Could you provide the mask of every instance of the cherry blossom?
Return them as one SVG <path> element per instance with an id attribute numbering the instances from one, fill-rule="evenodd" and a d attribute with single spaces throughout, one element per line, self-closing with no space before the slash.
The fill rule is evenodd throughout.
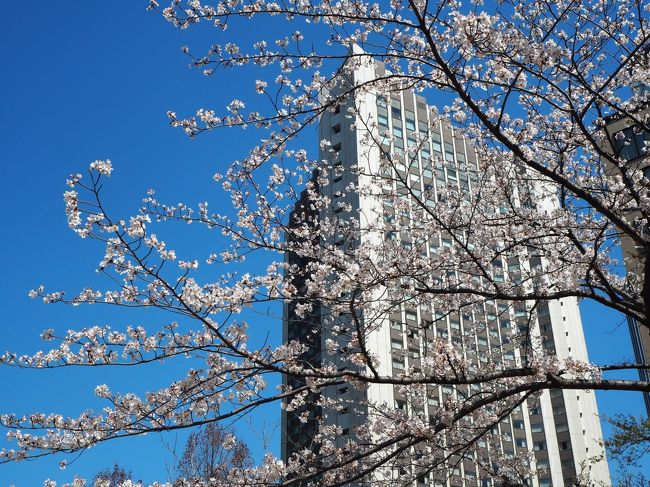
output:
<path id="1" fill-rule="evenodd" d="M 115 216 L 104 205 L 102 191 L 114 167 L 109 159 L 91 162 L 87 174 L 70 176 L 64 198 L 69 227 L 81 237 L 103 243 L 96 270 L 107 278 L 105 290 L 84 286 L 76 293 L 39 287 L 28 294 L 47 303 L 153 308 L 171 315 L 156 328 L 96 324 L 63 333 L 48 328 L 42 335 L 49 348 L 32 354 L 5 353 L 0 360 L 5 367 L 39 368 L 136 366 L 192 356 L 200 366 L 167 385 L 140 395 L 98 384 L 93 391 L 106 407 L 71 418 L 57 414 L 1 415 L 0 420 L 16 447 L 0 451 L 0 462 L 82 451 L 98 443 L 151 432 L 170 431 L 243 416 L 263 404 L 274 403 L 308 422 L 310 411 L 321 410 L 313 440 L 318 449 L 305 449 L 282 461 L 268 454 L 259 466 L 233 474 L 227 485 L 345 485 L 359 480 L 390 486 L 396 469 L 404 485 L 426 475 L 447 475 L 464 457 L 471 456 L 486 476 L 506 482 L 521 482 L 539 472 L 531 452 L 510 457 L 499 452 L 492 429 L 519 408 L 534 408 L 548 389 L 650 391 L 647 382 L 608 379 L 610 370 L 643 368 L 642 364 L 595 364 L 554 353 L 546 347 L 540 321 L 550 304 L 589 299 L 649 327 L 650 284 L 645 256 L 650 252 L 650 190 L 642 161 L 631 163 L 611 149 L 624 142 L 605 130 L 609 120 L 623 119 L 648 132 L 647 95 L 632 94 L 629 87 L 649 85 L 647 5 L 639 1 L 523 2 L 474 3 L 402 1 L 379 4 L 353 0 L 312 2 L 151 0 L 148 7 L 181 30 L 206 22 L 226 34 L 243 20 L 252 29 L 269 17 L 282 16 L 287 26 L 276 38 L 239 43 L 231 39 L 196 56 L 188 46 L 182 50 L 205 75 L 249 65 L 260 71 L 249 95 L 266 101 L 266 111 L 249 111 L 245 92 L 222 107 L 200 108 L 192 116 L 168 112 L 169 123 L 193 138 L 224 127 L 255 127 L 264 135 L 246 156 L 215 174 L 215 182 L 229 199 L 233 210 L 214 213 L 207 201 L 195 207 L 161 202 L 151 189 L 135 215 Z M 364 109 L 363 99 L 389 104 L 391 93 L 409 90 L 443 101 L 431 118 L 465 139 L 479 163 L 462 163 L 469 182 L 414 185 L 410 165 L 421 159 L 432 134 L 419 130 L 401 153 L 394 150 L 397 137 Z M 243 311 L 254 310 L 261 320 L 278 319 L 267 312 L 271 303 L 289 307 L 308 329 L 318 312 L 325 352 L 318 362 L 309 358 L 311 337 L 254 347 L 250 340 L 261 327 Z M 353 130 L 360 142 L 356 160 L 337 165 L 340 149 L 333 140 L 319 140 L 320 155 L 305 150 L 308 128 L 332 113 L 340 116 L 340 130 Z M 402 369 L 395 374 L 367 340 L 390 324 L 393 316 L 417 308 L 428 317 L 408 326 L 407 340 L 390 352 Z M 215 234 L 221 244 L 207 255 L 185 255 L 184 247 L 162 237 L 168 222 L 193 223 Z M 366 419 L 344 440 L 343 429 L 327 417 L 363 407 Z M 393 386 L 403 400 L 399 406 L 361 399 L 370 387 Z M 625 274 L 616 256 L 620 240 L 630 242 L 641 265 Z M 263 253 L 270 264 L 253 272 L 238 267 L 253 253 Z M 370 80 L 357 80 L 354 72 L 382 61 L 385 69 Z M 432 328 L 457 319 L 458 331 L 432 336 Z M 496 341 L 485 354 L 478 354 L 478 335 Z M 355 400 L 325 393 L 336 387 L 348 388 Z M 432 168 L 444 168 L 445 156 L 428 153 Z M 433 388 L 448 388 L 436 404 L 427 402 Z M 506 324 L 496 337 L 489 335 L 490 322 Z M 187 481 L 186 485 L 219 485 Z M 360 198 L 369 205 L 358 211 Z"/>

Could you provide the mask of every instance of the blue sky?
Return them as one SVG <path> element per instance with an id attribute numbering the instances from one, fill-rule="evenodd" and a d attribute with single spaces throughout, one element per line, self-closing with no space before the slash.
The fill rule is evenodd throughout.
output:
<path id="1" fill-rule="evenodd" d="M 27 298 L 28 290 L 42 284 L 71 291 L 98 282 L 94 269 L 103 249 L 91 242 L 81 241 L 67 228 L 62 199 L 67 175 L 84 170 L 91 160 L 111 158 L 116 169 L 106 190 L 111 209 L 125 217 L 135 210 L 148 188 L 154 187 L 162 200 L 194 204 L 207 199 L 214 209 L 228 206 L 211 176 L 251 148 L 255 136 L 251 132 L 224 130 L 189 140 L 180 130 L 169 127 L 165 113 L 170 110 L 189 115 L 202 106 L 222 110 L 233 97 L 252 99 L 254 78 L 263 76 L 250 70 L 220 72 L 208 79 L 188 66 L 188 59 L 179 52 L 186 43 L 199 53 L 220 34 L 207 26 L 180 32 L 153 13 L 145 11 L 146 3 L 123 0 L 108 2 L 70 0 L 65 2 L 36 2 L 27 9 L 19 1 L 3 4 L 5 24 L 0 32 L 3 74 L 0 78 L 0 180 L 4 197 L 3 230 L 0 247 L 4 260 L 0 294 L 3 310 L 0 349 L 28 353 L 43 347 L 37 335 L 49 326 L 62 330 L 97 324 L 155 324 L 155 317 L 145 313 L 123 313 L 104 308 L 74 308 L 46 306 Z M 74 414 L 86 407 L 98 407 L 91 394 L 96 383 L 120 384 L 121 391 L 151 389 L 181 370 L 170 364 L 163 371 L 150 368 L 141 371 L 96 369 L 90 370 L 28 371 L 0 368 L 3 391 L 0 395 L 0 412 L 57 411 Z M 83 453 L 66 471 L 60 472 L 52 459 L 0 466 L 0 485 L 40 486 L 44 478 L 70 481 L 75 474 L 88 477 L 116 461 L 147 482 L 165 478 L 165 463 L 172 460 L 163 443 L 174 443 L 175 436 L 156 436 L 112 442 Z M 591 358 L 598 363 L 632 356 L 626 325 L 618 315 L 583 304 L 583 316 Z M 238 432 L 253 445 L 260 434 L 272 435 L 271 450 L 278 454 L 279 409 L 270 408 L 236 425 Z M 602 414 L 643 413 L 639 394 L 599 393 L 598 398 Z M 215 236 L 196 235 L 186 243 L 206 250 Z M 267 326 L 272 339 L 280 340 L 280 323 L 269 319 Z M 304 142 L 313 147 L 317 141 L 315 128 L 312 140 Z M 247 30 L 241 30 L 242 41 L 249 41 Z"/>
<path id="2" fill-rule="evenodd" d="M 202 106 L 222 111 L 234 96 L 233 84 L 243 85 L 241 91 L 253 94 L 254 73 L 234 72 L 206 78 L 197 70 L 188 68 L 188 58 L 180 53 L 181 45 L 190 44 L 199 52 L 210 44 L 215 30 L 202 28 L 179 32 L 155 13 L 145 11 L 146 2 L 100 2 L 72 1 L 63 3 L 39 2 L 28 16 L 17 4 L 4 5 L 4 15 L 14 20 L 0 32 L 4 76 L 0 80 L 0 134 L 0 176 L 7 205 L 1 249 L 7 257 L 1 282 L 3 309 L 0 349 L 31 353 L 46 345 L 37 338 L 43 329 L 53 327 L 60 331 L 96 324 L 142 324 L 155 325 L 156 320 L 146 313 L 121 313 L 107 308 L 48 306 L 27 298 L 27 291 L 42 283 L 52 288 L 78 291 L 85 285 L 99 282 L 94 270 L 103 250 L 95 243 L 78 239 L 67 227 L 62 198 L 68 174 L 84 171 L 92 160 L 110 158 L 116 168 L 105 189 L 110 208 L 124 218 L 137 209 L 148 188 L 154 187 L 162 200 L 194 204 L 207 199 L 216 212 L 229 207 L 211 176 L 245 154 L 255 140 L 250 132 L 225 131 L 190 140 L 180 130 L 169 127 L 166 111 L 190 114 Z M 179 375 L 186 365 L 176 370 L 172 364 L 164 370 L 63 370 L 47 372 L 0 369 L 4 391 L 0 396 L 1 412 L 59 411 L 75 415 L 85 408 L 101 406 L 93 397 L 94 384 L 107 382 L 122 391 L 150 389 L 164 384 L 165 373 Z M 156 435 L 129 441 L 112 442 L 84 453 L 62 473 L 50 459 L 0 466 L 0 485 L 39 486 L 45 478 L 70 481 L 75 474 L 88 477 L 116 461 L 147 482 L 166 478 L 165 463 L 172 459 L 162 443 L 174 443 L 174 434 L 163 438 Z M 241 420 L 236 428 L 253 445 L 257 435 L 277 434 L 278 410 L 257 414 L 251 426 Z M 187 243 L 206 250 L 216 236 L 201 235 Z M 281 340 L 279 321 L 268 324 L 275 340 Z M 277 436 L 271 446 L 279 453 Z"/>

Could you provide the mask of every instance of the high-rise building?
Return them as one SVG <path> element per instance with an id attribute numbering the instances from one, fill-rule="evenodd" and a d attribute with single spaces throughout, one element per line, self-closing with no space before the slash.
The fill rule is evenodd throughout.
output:
<path id="1" fill-rule="evenodd" d="M 435 208 L 435 199 L 428 197 L 432 189 L 453 185 L 461 191 L 470 190 L 480 177 L 481 162 L 472 146 L 420 96 L 407 89 L 395 89 L 389 92 L 360 91 L 337 107 L 323 114 L 319 124 L 320 139 L 330 143 L 322 146 L 320 159 L 328 161 L 331 169 L 326 177 L 316 177 L 319 193 L 330 198 L 330 207 L 316 209 L 305 193 L 297 204 L 291 217 L 292 224 L 347 215 L 360 230 L 375 224 L 375 219 L 408 217 L 394 210 L 395 201 L 380 202 L 365 193 L 348 189 L 361 187 L 387 170 L 380 167 L 380 146 L 395 156 L 392 176 L 384 180 L 397 195 L 419 195 L 428 207 Z M 609 485 L 610 479 L 606 461 L 591 461 L 605 454 L 600 443 L 602 436 L 594 394 L 579 390 L 545 390 L 539 396 L 525 400 L 477 442 L 488 457 L 491 451 L 507 457 L 530 455 L 539 474 L 526 479 L 528 486 L 543 487 L 572 485 L 572 479 L 588 470 L 592 479 Z M 480 365 L 489 356 L 514 363 L 523 353 L 509 338 L 513 329 L 526 327 L 527 311 L 498 300 L 485 300 L 480 314 L 470 311 L 442 312 L 417 304 L 402 303 L 383 315 L 365 334 L 366 345 L 379 359 L 378 374 L 397 377 L 408 370 L 417 371 L 435 339 L 444 340 Z M 348 405 L 330 410 L 312 406 L 318 398 L 315 394 L 312 403 L 283 412 L 282 437 L 282 456 L 286 461 L 295 453 L 308 450 L 318 453 L 319 446 L 313 443 L 319 420 L 342 427 L 337 443 L 344 446 L 346 437 L 355 436 L 355 429 L 366 421 L 375 407 L 393 408 L 430 420 L 442 410 L 448 396 L 473 392 L 466 386 L 429 386 L 424 404 L 410 403 L 401 388 L 387 383 L 371 385 L 363 392 L 344 386 L 322 390 L 320 395 L 337 399 Z M 587 361 L 587 354 L 577 299 L 564 299 L 538 303 L 535 328 L 538 340 L 548 352 L 561 357 Z M 301 340 L 308 346 L 302 357 L 306 363 L 321 364 L 323 360 L 333 361 L 343 369 L 358 367 L 360 363 L 336 362 L 336 357 L 327 356 L 328 342 L 337 341 L 350 323 L 328 317 L 327 306 L 313 306 L 309 315 L 298 317 L 299 298 L 285 306 L 284 340 Z M 414 480 L 414 486 L 499 486 L 498 475 L 481 467 L 475 451 L 446 461 L 445 468 L 428 471 Z M 350 71 L 349 83 L 360 85 L 387 75 L 383 63 L 368 59 Z M 454 244 L 448 234 L 429 235 L 418 252 L 429 255 Z M 330 246 L 364 245 L 362 231 L 359 236 L 333 235 Z M 416 245 L 408 236 L 386 232 L 384 236 L 409 247 Z M 307 270 L 308 259 L 289 254 L 288 263 Z M 505 259 L 501 264 L 504 276 L 516 273 L 516 264 Z M 416 155 L 406 164 L 406 149 L 417 145 Z M 299 272 L 294 284 L 298 290 L 304 288 L 305 282 Z M 286 384 L 294 387 L 303 384 L 298 379 L 287 379 Z M 400 468 L 380 475 L 400 477 Z M 375 148 L 367 137 L 369 132 L 379 142 Z M 400 192 L 400 181 L 408 185 L 408 191 Z M 387 131 L 392 137 L 382 137 Z"/>
<path id="2" fill-rule="evenodd" d="M 642 171 L 645 177 L 650 179 L 650 156 L 646 146 L 650 143 L 650 133 L 639 125 L 638 121 L 650 119 L 650 109 L 648 102 L 650 95 L 650 87 L 637 84 L 633 89 L 633 95 L 635 99 L 640 101 L 632 112 L 633 117 L 619 116 L 609 118 L 605 127 L 606 136 L 603 142 L 603 147 L 611 154 L 623 159 L 626 168 Z M 636 363 L 650 365 L 650 328 L 641 325 L 632 317 L 627 318 Z M 631 238 L 623 235 L 621 245 L 625 264 L 630 277 L 642 277 L 645 266 L 646 256 L 641 249 L 637 248 Z M 650 382 L 650 370 L 641 368 L 638 373 L 641 380 Z M 650 393 L 642 392 L 648 416 L 650 417 Z M 617 171 L 610 167 L 610 172 L 615 175 Z"/>

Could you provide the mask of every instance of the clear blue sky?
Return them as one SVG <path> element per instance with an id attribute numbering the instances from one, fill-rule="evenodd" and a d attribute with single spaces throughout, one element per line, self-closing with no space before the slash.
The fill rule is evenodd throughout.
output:
<path id="1" fill-rule="evenodd" d="M 92 159 L 111 158 L 116 168 L 108 189 L 111 208 L 125 216 L 136 209 L 147 188 L 155 187 L 161 199 L 191 203 L 209 200 L 213 208 L 219 208 L 221 195 L 211 177 L 234 159 L 242 156 L 254 141 L 251 132 L 224 131 L 189 140 L 180 130 L 170 128 L 165 114 L 169 109 L 187 115 L 202 107 L 223 109 L 233 97 L 252 98 L 254 78 L 263 76 L 249 70 L 221 72 L 209 79 L 187 66 L 188 59 L 180 53 L 180 45 L 189 44 L 197 53 L 212 43 L 219 32 L 208 27 L 179 32 L 155 14 L 145 11 L 146 1 L 118 0 L 111 2 L 70 0 L 65 2 L 34 2 L 27 8 L 19 2 L 5 2 L 0 42 L 2 69 L 0 80 L 0 179 L 4 199 L 3 229 L 0 247 L 4 260 L 1 288 L 3 332 L 0 336 L 0 351 L 32 352 L 44 346 L 37 337 L 44 328 L 53 327 L 62 330 L 96 324 L 155 324 L 155 319 L 145 313 L 124 314 L 105 309 L 49 307 L 27 298 L 27 291 L 41 283 L 70 291 L 98 282 L 94 270 L 102 249 L 91 242 L 81 241 L 67 229 L 62 198 L 67 174 L 84 170 Z M 110 371 L 106 369 L 47 371 L 23 371 L 0 368 L 0 412 L 57 411 L 70 414 L 101 405 L 91 397 L 96 383 L 121 384 L 120 390 L 144 390 L 164 384 L 163 372 L 154 369 Z M 116 461 L 147 482 L 165 478 L 165 462 L 172 461 L 162 442 L 174 442 L 174 437 L 150 437 L 112 442 L 84 453 L 64 472 L 59 471 L 51 459 L 0 466 L 0 486 L 14 484 L 18 487 L 40 485 L 46 477 L 69 482 L 75 474 L 87 477 Z M 584 305 L 584 319 L 591 358 L 599 363 L 632 356 L 626 327 L 619 316 Z M 642 402 L 638 394 L 598 394 L 601 413 L 608 415 L 624 412 L 641 414 Z M 253 444 L 256 434 L 273 432 L 279 421 L 279 408 L 262 411 L 252 418 L 253 428 L 241 421 L 236 428 Z M 274 339 L 279 340 L 280 323 L 268 321 L 268 329 Z M 208 237 L 189 241 L 203 249 L 211 243 Z M 279 452 L 277 429 L 271 450 Z M 317 132 L 310 131 L 314 139 L 305 143 L 314 147 Z M 249 42 L 248 31 L 242 31 L 241 38 Z M 164 373 L 176 374 L 172 365 Z"/>

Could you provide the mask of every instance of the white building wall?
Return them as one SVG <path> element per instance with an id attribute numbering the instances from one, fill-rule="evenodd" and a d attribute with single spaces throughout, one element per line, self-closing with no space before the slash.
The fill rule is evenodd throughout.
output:
<path id="1" fill-rule="evenodd" d="M 594 394 L 590 394 L 583 391 L 564 391 L 564 400 L 576 472 L 580 473 L 581 464 L 590 458 L 604 453 L 598 441 L 602 436 Z M 329 140 L 332 145 L 341 144 L 340 159 L 345 166 L 356 164 L 366 168 L 367 174 L 377 174 L 379 163 L 379 149 L 375 147 L 368 149 L 360 136 L 361 130 L 356 131 L 349 128 L 352 122 L 343 107 L 339 114 L 325 113 L 320 124 L 320 139 Z M 560 358 L 572 357 L 579 360 L 588 360 L 577 301 L 573 298 L 549 303 L 556 350 Z M 357 212 L 360 228 L 367 228 L 382 211 L 377 198 L 360 197 L 354 192 L 344 192 L 348 184 L 370 185 L 370 177 L 362 176 L 355 180 L 351 171 L 345 171 L 343 180 L 321 189 L 332 198 L 333 207 L 343 201 L 351 204 L 353 213 Z M 550 466 L 550 473 L 553 485 L 557 487 L 564 485 L 562 468 L 551 399 L 548 391 L 544 391 L 538 400 L 541 407 Z M 391 348 L 391 330 L 387 318 L 384 325 L 372 330 L 367 337 L 367 346 L 380 360 L 378 372 L 383 375 L 392 375 Z M 365 397 L 351 398 L 360 402 L 366 401 L 390 408 L 395 407 L 395 395 L 393 385 L 371 385 Z M 366 121 L 377 121 L 376 94 L 366 93 L 357 97 L 355 104 L 360 118 Z M 445 142 L 453 144 L 457 153 L 460 148 L 455 145 L 461 143 L 464 153 L 468 155 L 468 144 L 453 137 L 453 129 L 443 122 L 436 121 L 437 127 L 442 136 L 443 152 Z M 367 62 L 354 71 L 354 82 L 358 84 L 375 78 L 375 62 Z M 609 484 L 610 479 L 606 461 L 592 465 L 592 478 Z M 327 420 L 346 428 L 353 428 L 356 424 L 349 415 L 333 415 Z M 377 233 L 362 232 L 361 246 L 367 242 L 375 245 L 384 236 Z M 524 413 L 527 443 L 530 450 L 533 445 L 530 417 Z M 430 127 L 435 123 L 430 117 L 431 108 L 427 106 L 427 122 Z M 324 391 L 324 395 L 336 395 L 340 392 L 335 389 Z M 543 204 L 552 207 L 554 203 L 552 198 L 545 198 Z M 325 329 L 322 337 L 324 349 L 325 340 L 332 337 Z M 413 93 L 404 91 L 402 97 L 414 97 Z M 334 209 L 328 209 L 323 216 L 332 216 Z M 341 130 L 335 134 L 332 127 L 339 125 Z M 535 477 L 531 484 L 538 487 L 539 481 Z M 402 127 L 406 126 L 402 112 Z M 342 197 L 336 197 L 341 192 L 346 194 Z M 417 106 L 417 100 L 412 98 L 413 103 Z"/>

